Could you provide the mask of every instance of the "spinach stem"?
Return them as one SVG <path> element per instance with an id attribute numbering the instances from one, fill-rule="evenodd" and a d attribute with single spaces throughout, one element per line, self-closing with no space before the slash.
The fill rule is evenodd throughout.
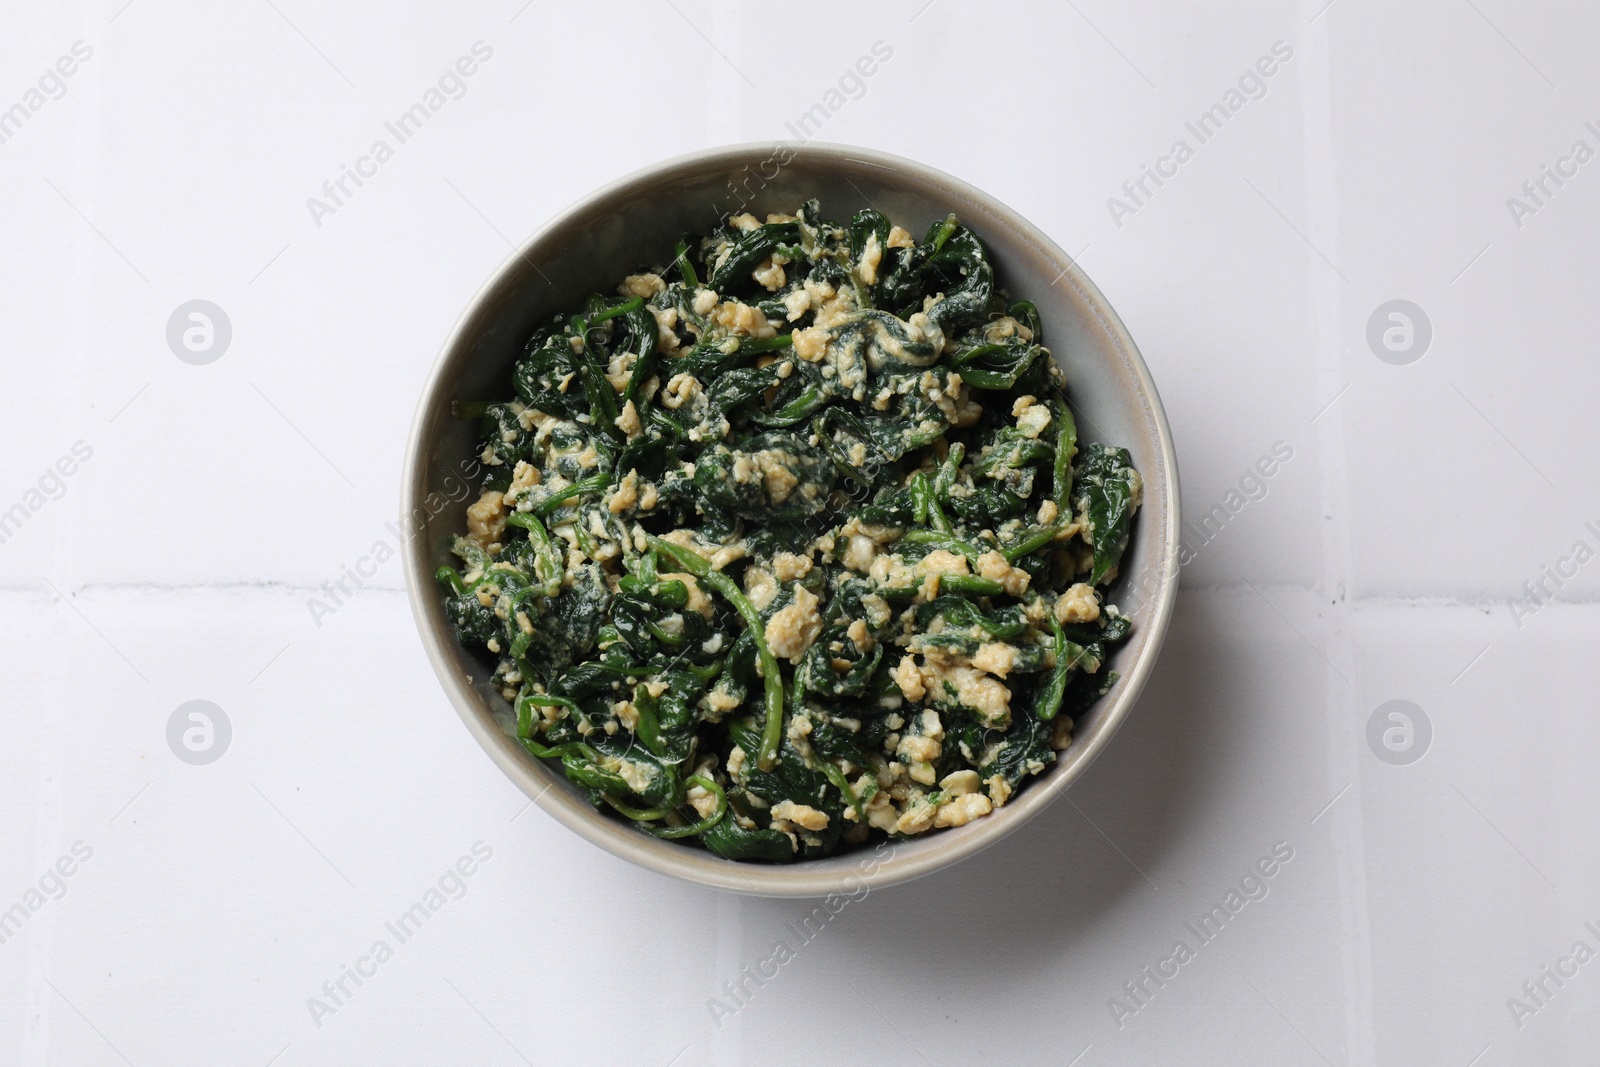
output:
<path id="1" fill-rule="evenodd" d="M 587 325 L 591 327 L 616 317 L 642 308 L 644 304 L 643 299 L 639 297 L 633 297 L 614 306 L 595 313 L 587 319 Z"/>
<path id="2" fill-rule="evenodd" d="M 1053 613 L 1048 617 L 1054 640 L 1055 663 L 1048 683 L 1039 691 L 1035 704 L 1035 716 L 1042 721 L 1051 721 L 1060 711 L 1070 674 L 1088 655 L 1088 650 L 1068 640 L 1060 622 L 1056 620 Z"/>
<path id="3" fill-rule="evenodd" d="M 842 770 L 833 763 L 831 759 L 824 758 L 820 761 L 822 769 L 830 781 L 853 806 L 861 823 L 866 824 L 866 815 L 865 804 L 862 798 L 856 796 Z"/>
<path id="4" fill-rule="evenodd" d="M 903 542 L 915 544 L 929 544 L 960 554 L 975 562 L 980 554 L 975 547 L 947 533 L 936 530 L 909 530 L 902 537 Z"/>
<path id="5" fill-rule="evenodd" d="M 1055 662 L 1048 682 L 1039 692 L 1035 705 L 1035 716 L 1042 721 L 1052 721 L 1060 710 L 1070 669 L 1066 654 L 1067 639 L 1061 625 L 1052 614 L 1048 617 L 1052 633 Z"/>
<path id="6" fill-rule="evenodd" d="M 791 347 L 793 343 L 793 334 L 781 334 L 770 338 L 746 340 L 741 341 L 739 349 L 740 353 L 763 353 Z"/>
<path id="7" fill-rule="evenodd" d="M 1058 525 L 1052 525 L 1037 530 L 1016 544 L 1001 551 L 1006 561 L 1011 562 L 1028 555 L 1042 547 L 1054 539 L 1064 526 Z"/>
<path id="8" fill-rule="evenodd" d="M 644 827 L 655 836 L 665 839 L 676 839 L 698 835 L 710 829 L 722 820 L 727 815 L 728 805 L 726 793 L 719 785 L 709 778 L 701 775 L 690 775 L 685 782 L 700 785 L 717 796 L 717 807 L 713 815 L 689 825 L 668 828 Z"/>
<path id="9" fill-rule="evenodd" d="M 532 737 L 533 727 L 533 707 L 562 707 L 574 712 L 578 711 L 577 706 L 571 699 L 532 692 L 525 688 L 517 697 L 515 705 L 517 720 L 517 737 L 526 743 Z M 549 751 L 553 754 L 558 754 L 559 746 Z"/>
<path id="10" fill-rule="evenodd" d="M 541 759 L 551 758 L 562 759 L 574 756 L 592 761 L 598 760 L 598 754 L 589 746 L 580 742 L 570 742 L 554 746 L 546 746 L 530 738 L 520 738 L 520 743 L 531 753 Z"/>
<path id="11" fill-rule="evenodd" d="M 695 551 L 647 534 L 652 546 L 722 595 L 742 618 L 757 649 L 760 671 L 763 677 L 766 715 L 757 765 L 762 770 L 771 770 L 775 763 L 782 736 L 785 701 L 783 683 L 778 662 L 765 637 L 765 625 L 754 605 L 728 576 L 712 568 L 708 560 Z"/>
<path id="12" fill-rule="evenodd" d="M 665 818 L 674 809 L 666 808 L 642 809 L 633 808 L 619 801 L 607 793 L 602 792 L 601 797 L 605 802 L 627 818 L 641 822 L 658 821 Z"/>
<path id="13" fill-rule="evenodd" d="M 949 535 L 952 527 L 939 504 L 933 485 L 925 471 L 919 471 L 911 478 L 910 487 L 916 510 L 916 517 L 919 522 L 930 522 L 938 532 Z"/>
<path id="14" fill-rule="evenodd" d="M 684 281 L 690 286 L 699 289 L 699 284 L 697 274 L 688 257 L 688 238 L 682 238 L 676 243 L 675 256 L 675 262 Z"/>
<path id="15" fill-rule="evenodd" d="M 657 699 L 650 694 L 645 684 L 635 686 L 633 702 L 638 716 L 637 735 L 653 753 L 661 757 L 667 756 L 661 745 Z"/>
<path id="16" fill-rule="evenodd" d="M 564 569 L 562 558 L 544 525 L 534 513 L 517 511 L 507 516 L 506 523 L 527 530 L 535 547 L 534 567 L 536 576 L 542 584 L 540 588 L 546 598 L 555 597 L 560 591 Z"/>
<path id="17" fill-rule="evenodd" d="M 1072 485 L 1071 463 L 1076 453 L 1077 431 L 1074 417 L 1066 403 L 1058 400 L 1050 405 L 1058 423 L 1058 429 L 1054 462 L 1053 500 L 1060 518 L 1064 521 L 1070 520 L 1071 512 L 1070 500 Z"/>
<path id="18" fill-rule="evenodd" d="M 947 574 L 940 576 L 940 592 L 947 591 L 954 593 L 982 596 L 997 596 L 1004 592 L 1004 587 L 1000 582 L 979 576 Z"/>
<path id="19" fill-rule="evenodd" d="M 533 509 L 532 514 L 540 518 L 547 517 L 572 498 L 583 494 L 602 490 L 610 485 L 611 477 L 608 472 L 601 472 L 579 481 L 545 499 Z"/>

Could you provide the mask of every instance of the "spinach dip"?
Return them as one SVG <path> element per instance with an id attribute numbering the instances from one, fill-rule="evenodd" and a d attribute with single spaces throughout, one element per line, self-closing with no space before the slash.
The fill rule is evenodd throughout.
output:
<path id="1" fill-rule="evenodd" d="M 736 215 L 711 236 L 680 240 L 670 261 L 538 327 L 514 367 L 514 400 L 457 404 L 458 416 L 481 419 L 483 485 L 454 548 L 463 566 L 438 571 L 460 640 L 495 662 L 494 682 L 515 709 L 517 737 L 532 755 L 554 761 L 593 804 L 658 837 L 694 842 L 726 858 L 780 862 L 821 856 L 883 834 L 899 838 L 967 824 L 1000 808 L 1072 743 L 1073 721 L 1116 682 L 1106 658 L 1131 627 L 1101 590 L 1115 579 L 1142 489 L 1127 450 L 1080 442 L 1063 374 L 1046 348 L 1034 304 L 1006 300 L 979 239 L 953 216 L 936 221 L 920 241 L 875 210 L 833 224 L 813 199 L 792 215 Z"/>

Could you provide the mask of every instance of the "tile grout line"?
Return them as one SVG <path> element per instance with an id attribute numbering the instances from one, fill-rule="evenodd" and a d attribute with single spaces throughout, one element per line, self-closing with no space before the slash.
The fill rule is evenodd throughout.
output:
<path id="1" fill-rule="evenodd" d="M 1360 763 L 1353 740 L 1362 690 L 1352 646 L 1349 589 L 1353 567 L 1348 505 L 1352 497 L 1345 452 L 1344 419 L 1352 409 L 1347 404 L 1309 425 L 1317 450 L 1323 516 L 1321 586 L 1328 609 L 1325 646 L 1331 667 L 1349 682 L 1343 686 L 1328 685 L 1322 697 L 1326 728 L 1328 793 L 1343 783 L 1355 783 L 1344 803 L 1330 807 L 1320 825 L 1334 847 L 1342 937 L 1341 966 L 1346 1031 L 1352 1035 L 1346 1052 L 1351 1062 L 1374 1062 L 1377 1053 L 1371 1038 L 1375 1015 L 1371 974 L 1372 959 L 1363 832 L 1360 817 Z M 1333 263 L 1339 258 L 1340 202 L 1332 113 L 1332 47 L 1326 34 L 1309 35 L 1297 71 L 1304 108 L 1307 240 L 1328 250 Z M 1352 380 L 1344 367 L 1339 339 L 1345 288 L 1313 263 L 1306 268 L 1316 345 L 1316 396 L 1342 395 L 1342 386 Z M 1311 18 L 1324 13 L 1323 0 L 1305 0 L 1301 9 Z"/>

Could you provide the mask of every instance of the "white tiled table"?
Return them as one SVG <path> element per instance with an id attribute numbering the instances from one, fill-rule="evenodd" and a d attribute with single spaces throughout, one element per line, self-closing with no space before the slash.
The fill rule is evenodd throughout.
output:
<path id="1" fill-rule="evenodd" d="M 27 915 L 0 946 L 0 1062 L 26 1064 L 976 1064 L 1579 1064 L 1600 1048 L 1600 962 L 1572 960 L 1576 941 L 1600 952 L 1595 689 L 1600 566 L 1585 565 L 1538 611 L 1512 605 L 1580 542 L 1600 550 L 1594 339 L 1600 161 L 1572 159 L 1574 141 L 1600 151 L 1600 80 L 1591 56 L 1600 14 L 1489 1 L 1190 4 L 813 3 L 801 14 L 727 0 L 581 5 L 506 0 L 458 5 L 110 0 L 11 8 L 0 43 L 0 163 L 0 350 L 4 363 L 0 570 L 0 905 Z M 807 903 L 736 898 L 677 884 L 614 860 L 527 806 L 459 726 L 422 657 L 390 552 L 402 440 L 424 375 L 461 305 L 516 242 L 591 188 L 649 162 L 710 144 L 783 137 L 817 103 L 838 105 L 814 136 L 897 151 L 951 171 L 1008 201 L 1080 257 L 1145 350 L 1177 436 L 1187 514 L 1238 509 L 1194 554 L 1156 678 L 1117 742 L 1062 803 L 975 862 L 853 903 L 802 944 Z M 194 767 L 168 749 L 167 720 L 187 700 L 214 701 L 232 725 L 225 757 Z M 225 310 L 232 343 L 208 366 L 180 362 L 165 339 L 173 310 L 200 298 Z M 1396 698 L 1423 709 L 1433 734 L 1420 762 L 1382 762 L 1365 740 L 1372 712 Z M 1397 366 L 1368 347 L 1368 317 L 1396 298 L 1424 308 L 1433 336 L 1422 359 Z M 1190 929 L 1273 849 L 1292 854 L 1206 943 Z M 481 41 L 471 76 L 402 144 L 386 130 Z M 1281 40 L 1291 52 L 1201 144 L 1193 124 Z M 382 137 L 395 149 L 328 213 L 306 206 Z M 795 958 L 736 1005 L 725 989 L 782 939 Z M 456 895 L 402 941 L 386 929 L 442 878 Z M 371 576 L 331 614 L 311 610 L 323 585 L 358 566 Z M 854 95 L 828 92 L 879 41 L 891 53 Z M 1293 456 L 1262 484 L 1247 476 L 1278 443 Z M 359 963 L 332 1013 L 307 1007 Z M 1147 163 L 1172 175 L 1129 198 Z M 1164 965 L 1181 938 L 1194 958 Z"/>

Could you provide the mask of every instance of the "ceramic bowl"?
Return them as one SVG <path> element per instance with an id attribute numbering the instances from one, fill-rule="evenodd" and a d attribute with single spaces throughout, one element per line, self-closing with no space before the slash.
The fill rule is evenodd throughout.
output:
<path id="1" fill-rule="evenodd" d="M 402 554 L 410 603 L 426 649 L 447 696 L 473 735 L 503 772 L 550 815 L 603 849 L 653 870 L 719 889 L 772 896 L 820 896 L 889 885 L 925 875 L 972 856 L 1017 829 L 1056 800 L 1105 748 L 1130 713 L 1153 668 L 1173 607 L 1178 573 L 1179 495 L 1172 439 L 1154 383 L 1127 330 L 1089 278 L 1047 235 L 998 200 L 951 176 L 913 161 L 860 148 L 810 143 L 803 145 L 750 144 L 712 149 L 662 163 L 620 179 L 562 213 L 506 260 L 469 303 L 446 342 L 420 398 L 405 459 L 402 509 L 408 527 Z M 1077 725 L 1073 741 L 1042 777 L 1031 779 L 1005 806 L 964 826 L 785 865 L 727 861 L 693 845 L 655 839 L 590 806 L 559 771 L 531 757 L 514 739 L 511 707 L 488 682 L 490 668 L 460 646 L 433 573 L 452 559 L 448 548 L 477 489 L 469 488 L 476 424 L 450 418 L 450 401 L 509 395 L 512 365 L 535 324 L 646 265 L 666 262 L 680 234 L 707 232 L 729 213 L 790 211 L 809 197 L 818 197 L 828 218 L 844 219 L 870 204 L 915 234 L 953 210 L 986 244 L 1001 287 L 1038 305 L 1046 343 L 1065 371 L 1082 438 L 1127 446 L 1144 480 L 1144 497 L 1118 581 L 1107 597 L 1132 617 L 1135 628 L 1110 661 L 1122 679 Z"/>

